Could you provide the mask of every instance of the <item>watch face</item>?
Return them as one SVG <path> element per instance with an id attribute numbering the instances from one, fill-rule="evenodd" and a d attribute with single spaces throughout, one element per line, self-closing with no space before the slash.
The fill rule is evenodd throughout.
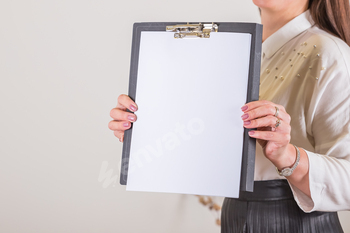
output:
<path id="1" fill-rule="evenodd" d="M 286 168 L 282 170 L 281 173 L 283 176 L 290 176 L 292 174 L 293 170 L 290 168 Z"/>

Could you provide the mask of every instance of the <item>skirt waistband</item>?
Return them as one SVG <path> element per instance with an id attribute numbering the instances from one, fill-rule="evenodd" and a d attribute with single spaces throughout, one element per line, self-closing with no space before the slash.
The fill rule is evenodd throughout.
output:
<path id="1" fill-rule="evenodd" d="M 239 200 L 250 201 L 275 201 L 280 200 L 293 199 L 293 194 L 291 190 L 287 180 L 269 180 L 267 181 L 255 181 L 254 184 L 254 192 L 250 192 L 240 191 L 240 193 Z"/>

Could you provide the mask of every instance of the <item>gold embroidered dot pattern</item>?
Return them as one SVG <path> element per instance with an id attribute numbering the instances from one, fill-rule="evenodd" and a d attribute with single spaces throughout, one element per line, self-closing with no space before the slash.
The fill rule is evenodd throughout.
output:
<path id="1" fill-rule="evenodd" d="M 307 58 L 306 54 L 303 52 L 297 52 L 298 57 L 300 55 L 305 59 Z M 285 77 L 284 76 L 280 76 L 280 78 L 283 82 L 285 79 Z M 307 42 L 305 42 L 300 45 L 302 46 L 307 46 Z M 270 72 L 270 70 L 268 69 L 266 69 L 266 73 L 269 74 Z M 318 53 L 317 52 L 316 57 L 320 57 L 320 54 Z M 313 45 L 313 48 L 316 49 L 317 47 L 317 45 Z M 301 75 L 299 73 L 295 76 L 300 77 L 301 77 Z M 281 52 L 282 57 L 284 55 L 286 54 L 283 52 Z M 327 68 L 323 67 L 321 69 L 322 71 L 326 69 Z M 309 70 L 313 69 L 312 68 L 312 66 L 309 66 Z M 279 76 L 275 75 L 275 79 L 278 79 L 278 77 Z M 276 67 L 275 66 L 275 70 L 277 70 L 280 68 Z M 316 80 L 319 80 L 319 77 L 315 77 Z M 290 57 L 289 62 L 292 62 L 292 58 L 291 59 Z M 292 67 L 293 67 L 293 64 L 289 65 Z M 296 51 L 295 47 L 293 50 L 294 51 Z"/>

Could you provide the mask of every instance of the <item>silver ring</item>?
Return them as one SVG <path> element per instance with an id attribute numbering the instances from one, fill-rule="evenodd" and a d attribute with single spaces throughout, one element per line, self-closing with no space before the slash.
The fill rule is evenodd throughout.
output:
<path id="1" fill-rule="evenodd" d="M 276 117 L 278 117 L 279 112 L 279 108 L 276 106 L 275 105 L 276 111 L 274 115 Z"/>
<path id="2" fill-rule="evenodd" d="M 278 118 L 275 125 L 275 128 L 279 127 L 281 123 L 281 120 Z"/>

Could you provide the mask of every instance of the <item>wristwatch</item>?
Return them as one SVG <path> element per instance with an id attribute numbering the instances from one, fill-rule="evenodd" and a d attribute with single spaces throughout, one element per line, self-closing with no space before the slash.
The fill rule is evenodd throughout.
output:
<path id="1" fill-rule="evenodd" d="M 300 151 L 298 147 L 294 145 L 292 145 L 296 148 L 297 154 L 296 162 L 294 164 L 291 168 L 285 168 L 281 170 L 283 171 L 279 171 L 277 167 L 276 168 L 277 173 L 281 176 L 283 176 L 287 177 L 291 175 L 292 175 L 293 172 L 297 166 L 299 162 L 300 158 Z"/>

